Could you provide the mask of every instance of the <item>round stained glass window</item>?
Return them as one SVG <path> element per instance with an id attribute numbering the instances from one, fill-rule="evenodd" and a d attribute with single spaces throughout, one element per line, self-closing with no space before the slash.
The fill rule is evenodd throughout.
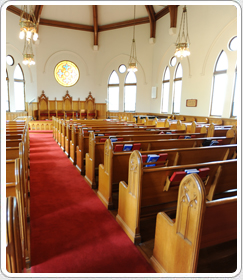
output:
<path id="1" fill-rule="evenodd" d="M 68 87 L 72 86 L 76 84 L 79 78 L 79 70 L 77 66 L 73 63 L 69 61 L 62 61 L 58 63 L 55 68 L 54 73 L 55 78 L 58 83 L 63 86 Z"/>

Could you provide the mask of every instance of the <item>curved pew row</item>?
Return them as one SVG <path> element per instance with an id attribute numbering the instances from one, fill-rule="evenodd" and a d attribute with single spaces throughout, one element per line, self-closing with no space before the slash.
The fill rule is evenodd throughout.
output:
<path id="1" fill-rule="evenodd" d="M 116 142 L 117 145 L 126 145 L 126 146 L 135 144 L 136 140 L 136 145 L 140 145 L 135 149 L 142 150 L 151 150 L 156 149 L 177 148 L 197 146 L 201 145 L 205 139 L 206 135 L 205 133 L 195 133 L 191 134 L 183 133 L 173 133 L 169 134 L 149 135 L 145 136 L 143 135 L 133 136 L 131 135 L 121 136 L 123 142 Z M 95 137 L 92 131 L 89 136 L 89 151 L 86 155 L 85 178 L 88 183 L 92 188 L 96 188 L 96 176 L 95 169 L 99 167 L 99 165 L 104 163 L 104 142 L 98 142 L 98 137 Z M 234 130 L 227 131 L 227 137 L 231 140 L 223 140 L 229 143 L 234 143 Z M 167 140 L 165 139 L 176 140 L 180 140 L 189 141 L 187 144 L 181 144 L 185 142 L 173 142 L 166 144 L 163 142 L 158 142 L 156 145 L 156 141 Z M 220 140 L 218 138 L 211 140 Z M 171 146 L 172 143 L 177 146 Z M 190 137 L 192 139 L 185 139 Z M 83 164 L 83 162 L 80 163 Z"/>
<path id="2" fill-rule="evenodd" d="M 140 151 L 143 161 L 143 167 L 150 167 L 147 162 L 148 155 L 159 155 L 158 161 L 151 164 L 156 164 L 157 167 L 182 165 L 214 161 L 232 159 L 236 158 L 237 144 L 229 144 L 229 137 L 222 140 L 221 144 L 226 146 L 212 146 L 184 148 L 174 148 L 181 143 L 181 146 L 187 144 L 180 141 L 176 146 L 171 143 L 171 147 L 168 149 L 163 149 L 163 141 L 161 144 L 162 149 L 158 150 Z M 97 194 L 100 199 L 106 207 L 108 209 L 114 209 L 113 197 L 113 193 L 118 191 L 118 185 L 120 181 L 128 182 L 128 170 L 129 158 L 132 152 L 133 151 L 123 152 L 115 152 L 116 145 L 108 139 L 105 144 L 104 151 L 104 164 L 99 165 L 98 191 Z"/>
<path id="3" fill-rule="evenodd" d="M 120 139 L 117 137 L 117 145 L 125 145 L 127 146 L 135 144 L 130 141 L 136 141 L 139 146 L 135 149 L 150 150 L 153 142 L 156 141 L 168 139 L 178 139 L 182 140 L 186 137 L 190 137 L 193 136 L 193 139 L 201 138 L 207 135 L 204 133 L 194 133 L 193 135 L 185 133 L 172 133 L 168 134 L 161 134 L 139 135 L 119 135 Z M 86 158 L 85 162 L 86 166 L 85 171 L 85 178 L 92 188 L 96 188 L 95 171 L 96 167 L 98 170 L 99 164 L 104 164 L 104 142 L 99 142 L 99 137 L 95 137 L 94 133 L 90 131 L 89 138 L 89 151 L 86 155 L 85 159 Z M 113 137 L 112 140 L 113 142 Z"/>
<path id="4" fill-rule="evenodd" d="M 119 184 L 119 189 L 118 212 L 116 219 L 131 240 L 136 244 L 141 242 L 140 224 L 141 218 L 155 217 L 155 214 L 161 211 L 175 211 L 177 203 L 178 189 L 181 179 L 185 176 L 187 170 L 196 169 L 200 172 L 205 185 L 207 199 L 212 200 L 216 198 L 235 195 L 237 187 L 237 159 L 222 161 L 209 162 L 194 164 L 155 168 L 143 168 L 141 152 L 135 150 L 131 155 L 129 161 L 129 165 L 128 184 L 122 180 Z M 210 171 L 205 175 L 203 171 L 205 167 Z"/>
<path id="5" fill-rule="evenodd" d="M 178 200 L 176 214 L 176 219 L 172 220 L 165 212 L 158 213 L 156 223 L 155 239 L 153 253 L 151 259 L 151 264 L 157 273 L 193 273 L 197 272 L 197 267 L 200 248 L 203 248 L 223 243 L 228 241 L 237 239 L 237 196 L 210 201 L 206 201 L 207 192 L 203 182 L 197 174 L 192 174 L 185 177 L 181 182 L 179 187 Z"/>

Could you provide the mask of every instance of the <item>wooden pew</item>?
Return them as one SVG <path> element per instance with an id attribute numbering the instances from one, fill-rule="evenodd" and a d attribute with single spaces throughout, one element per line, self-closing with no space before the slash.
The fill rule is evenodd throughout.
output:
<path id="1" fill-rule="evenodd" d="M 208 200 L 213 200 L 216 195 L 218 197 L 226 195 L 235 195 L 235 191 L 227 192 L 228 190 L 237 189 L 237 159 L 222 161 L 218 161 L 167 167 L 155 168 L 143 168 L 142 157 L 139 151 L 134 151 L 131 155 L 129 161 L 129 167 L 128 184 L 122 180 L 119 184 L 119 191 L 118 212 L 116 219 L 119 224 L 131 240 L 136 244 L 141 242 L 140 223 L 141 219 L 147 217 L 154 217 L 157 212 L 170 210 L 171 211 L 175 210 L 177 202 L 179 181 L 172 180 L 174 172 L 181 172 L 187 169 L 196 169 L 209 168 L 209 172 L 206 178 L 203 179 L 206 184 L 206 194 Z"/>
<path id="2" fill-rule="evenodd" d="M 95 172 L 95 168 L 98 168 L 99 164 L 103 164 L 104 142 L 99 142 L 98 137 L 95 137 L 93 132 L 91 132 L 89 137 L 89 151 L 86 155 L 85 165 L 86 163 L 85 172 L 85 178 L 89 185 L 94 188 L 96 187 Z M 121 136 L 125 142 L 115 142 L 118 144 L 134 144 L 125 141 L 132 141 L 141 142 L 141 150 L 151 150 L 151 146 L 157 145 L 152 141 L 157 140 L 173 139 L 177 139 L 180 137 L 190 136 L 190 134 L 182 133 L 173 133 L 171 134 L 165 134 L 157 135 L 153 134 L 147 135 L 123 135 Z M 203 133 L 192 133 L 196 137 L 192 139 L 198 139 L 196 138 L 203 137 L 207 135 Z M 195 141 L 191 142 L 194 146 Z M 158 149 L 162 149 L 161 148 L 160 144 Z M 202 139 L 200 143 L 206 139 Z M 142 142 L 146 140 L 148 142 Z M 185 141 L 190 140 L 189 138 Z M 191 146 L 186 147 L 192 147 Z M 183 139 L 178 139 L 181 140 Z"/>
<path id="3" fill-rule="evenodd" d="M 22 273 L 24 268 L 24 264 L 23 266 L 24 260 L 21 258 L 25 251 L 22 251 L 21 244 L 20 227 L 19 220 L 19 216 L 17 204 L 17 201 L 15 197 L 7 197 L 6 200 L 6 270 L 10 273 Z"/>
<path id="4" fill-rule="evenodd" d="M 112 194 L 114 191 L 118 192 L 118 185 L 120 181 L 128 182 L 128 170 L 129 158 L 132 152 L 114 152 L 115 143 L 112 143 L 109 138 L 105 143 L 104 154 L 104 164 L 100 164 L 99 167 L 98 190 L 97 194 L 100 199 L 103 203 L 109 210 L 114 208 L 113 198 Z M 183 165 L 197 163 L 214 161 L 231 159 L 236 158 L 236 154 L 237 144 L 232 145 L 218 146 L 203 147 L 183 148 L 175 148 L 171 145 L 171 149 L 152 150 L 146 151 L 140 151 L 141 155 L 156 154 L 168 154 L 164 163 L 159 162 L 159 167 L 164 166 L 170 166 Z M 147 163 L 143 163 L 143 166 L 150 165 Z"/>
<path id="5" fill-rule="evenodd" d="M 21 158 L 18 158 L 14 160 L 6 160 L 6 197 L 12 196 L 16 197 L 17 201 L 19 216 L 20 229 L 21 239 L 22 251 L 25 252 L 25 258 L 26 266 L 30 268 L 30 248 L 29 238 L 27 232 L 27 204 L 23 182 L 23 170 L 22 172 L 23 167 Z"/>
<path id="6" fill-rule="evenodd" d="M 151 258 L 151 264 L 157 273 L 193 273 L 197 272 L 197 267 L 200 248 L 216 245 L 237 238 L 237 196 L 210 201 L 206 200 L 207 193 L 203 182 L 197 174 L 192 174 L 187 176 L 182 180 L 179 188 L 178 199 L 176 214 L 176 219 L 172 220 L 165 212 L 158 213 L 157 217 L 155 239 L 153 254 Z"/>
<path id="7" fill-rule="evenodd" d="M 72 133 L 72 139 L 74 139 L 74 142 L 70 143 L 70 146 L 72 146 L 72 151 L 70 151 L 70 158 L 75 160 L 70 160 L 75 164 L 76 162 L 76 167 L 81 173 L 83 176 L 84 172 L 85 154 L 88 153 L 89 149 L 89 135 L 84 128 L 77 128 L 74 127 Z M 108 128 L 98 127 L 99 132 L 96 132 L 96 130 L 93 126 L 94 133 L 97 134 L 97 133 L 102 134 L 100 133 L 113 135 L 123 138 L 123 135 L 147 135 L 158 134 L 163 131 L 166 133 L 167 132 L 176 133 L 182 133 L 186 131 L 184 130 L 169 130 L 169 128 L 161 128 L 153 130 L 151 130 L 151 128 L 144 127 L 146 128 L 133 128 L 135 129 L 120 128 L 119 130 L 116 128 Z M 110 137 L 107 135 L 103 136 L 100 136 L 102 137 L 96 136 L 99 142 L 101 138 L 105 139 Z M 76 155 L 74 154 L 75 148 L 76 145 Z M 129 141 L 130 137 L 127 136 L 126 137 Z M 78 129 L 78 136 L 77 133 L 77 129 Z"/>

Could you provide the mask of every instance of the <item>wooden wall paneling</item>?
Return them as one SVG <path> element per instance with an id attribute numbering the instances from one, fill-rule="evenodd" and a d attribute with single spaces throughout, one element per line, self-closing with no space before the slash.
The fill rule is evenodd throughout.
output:
<path id="1" fill-rule="evenodd" d="M 63 101 L 58 100 L 56 101 L 57 103 L 57 110 L 63 110 Z"/>
<path id="2" fill-rule="evenodd" d="M 97 118 L 100 119 L 105 119 L 106 117 L 106 103 L 96 103 L 95 106 L 95 108 L 97 112 Z"/>
<path id="3" fill-rule="evenodd" d="M 49 110 L 56 110 L 55 101 L 56 100 L 49 100 Z"/>

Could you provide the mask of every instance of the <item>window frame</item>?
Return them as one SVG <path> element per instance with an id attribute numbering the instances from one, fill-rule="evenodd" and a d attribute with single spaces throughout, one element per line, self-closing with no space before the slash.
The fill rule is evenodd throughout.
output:
<path id="1" fill-rule="evenodd" d="M 112 71 L 108 79 L 107 90 L 108 107 L 107 110 L 109 112 L 119 112 L 119 103 L 120 87 L 120 80 L 118 74 L 115 70 L 112 70 Z M 109 88 L 112 87 L 118 87 L 118 110 L 109 110 Z M 119 80 L 119 84 L 109 84 L 111 76 L 112 76 L 112 75 L 114 71 L 117 75 Z"/>
<path id="2" fill-rule="evenodd" d="M 169 84 L 169 94 L 170 92 L 170 77 L 169 80 L 165 80 L 165 77 L 166 71 L 169 71 L 169 76 L 170 74 L 169 66 L 166 66 L 163 77 L 162 84 L 162 89 L 161 93 L 162 91 L 161 98 L 161 113 L 168 113 L 169 109 L 169 97 L 168 100 L 168 108 L 167 112 L 165 112 L 163 111 L 164 95 L 164 84 L 167 83 Z"/>
<path id="3" fill-rule="evenodd" d="M 235 99 L 236 88 L 237 78 L 237 68 L 236 66 L 235 71 L 234 84 L 233 97 L 232 101 L 231 114 L 231 118 L 237 118 L 237 115 L 233 115 L 234 108 L 235 102 L 234 98 Z"/>
<path id="4" fill-rule="evenodd" d="M 129 112 L 133 113 L 136 112 L 136 105 L 137 89 L 137 77 L 135 73 L 134 74 L 136 78 L 136 83 L 126 83 L 127 76 L 132 72 L 128 72 L 125 78 L 124 87 L 124 112 L 128 112 L 129 114 Z M 126 103 L 125 99 L 126 93 L 125 95 L 126 87 L 127 86 L 136 86 L 135 99 L 135 104 L 134 108 L 135 107 L 134 111 L 125 110 L 125 106 L 126 107 L 125 105 Z"/>
<path id="5" fill-rule="evenodd" d="M 211 98 L 210 112 L 210 116 L 215 117 L 221 117 L 222 115 L 223 114 L 219 115 L 214 115 L 212 114 L 213 102 L 213 98 L 215 86 L 215 76 L 223 74 L 227 74 L 227 69 L 225 70 L 216 70 L 219 60 L 223 52 L 226 52 L 223 50 L 221 50 L 220 54 L 219 54 L 215 64 L 213 75 L 213 82 Z"/>
<path id="6" fill-rule="evenodd" d="M 175 99 L 175 82 L 180 81 L 182 82 L 183 74 L 183 70 L 182 66 L 180 62 L 178 62 L 177 67 L 176 65 L 175 72 L 173 82 L 173 93 L 172 108 L 172 114 L 180 114 L 180 112 L 176 112 L 174 111 Z M 182 77 L 178 78 L 176 78 L 176 76 L 179 66 L 181 66 L 182 70 Z M 182 88 L 182 86 L 180 87 Z M 182 91 L 182 89 L 180 90 Z"/>
<path id="7" fill-rule="evenodd" d="M 8 104 L 8 110 L 6 110 L 6 112 L 10 112 L 10 103 L 9 88 L 9 77 L 7 69 L 6 70 L 6 76 L 7 86 L 7 90 Z"/>
<path id="8" fill-rule="evenodd" d="M 23 87 L 24 101 L 24 110 L 14 110 L 17 112 L 25 112 L 26 110 L 26 101 L 25 86 L 25 81 L 24 72 L 20 64 L 18 63 L 15 68 L 19 66 L 21 70 L 23 76 L 23 80 L 19 79 L 15 79 L 14 77 L 13 81 L 14 79 L 14 85 L 16 81 L 18 83 L 23 83 Z M 15 90 L 14 92 L 14 97 L 15 95 Z M 15 73 L 15 70 L 14 71 Z"/>

